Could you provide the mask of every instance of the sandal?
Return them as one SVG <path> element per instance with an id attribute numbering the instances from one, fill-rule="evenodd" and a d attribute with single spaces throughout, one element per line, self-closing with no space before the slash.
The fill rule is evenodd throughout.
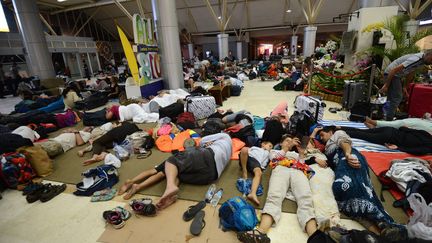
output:
<path id="1" fill-rule="evenodd" d="M 110 211 L 104 211 L 103 214 L 103 218 L 105 219 L 106 223 L 110 224 L 113 228 L 118 229 L 122 228 L 125 224 L 125 221 L 123 220 L 120 212 L 116 211 L 108 210 Z"/>
<path id="2" fill-rule="evenodd" d="M 150 150 L 146 150 L 148 151 L 143 152 L 145 151 L 140 151 L 138 155 L 137 154 L 137 159 L 144 159 L 149 157 L 152 153 L 152 151 Z"/>
<path id="3" fill-rule="evenodd" d="M 201 211 L 206 206 L 206 202 L 204 201 L 200 201 L 200 202 L 193 206 L 190 206 L 187 211 L 184 212 L 183 216 L 183 220 L 185 221 L 189 221 L 193 219 L 197 213 Z"/>
<path id="4" fill-rule="evenodd" d="M 197 236 L 201 233 L 203 228 L 205 227 L 206 223 L 204 219 L 205 215 L 205 212 L 202 210 L 197 213 L 196 214 L 193 221 L 192 222 L 190 227 L 190 231 L 192 235 Z"/>
<path id="5" fill-rule="evenodd" d="M 155 216 L 156 214 L 156 206 L 152 203 L 152 199 L 148 198 L 144 198 L 142 199 L 136 200 L 132 200 L 130 203 L 130 205 L 135 214 L 147 216 Z"/>
<path id="6" fill-rule="evenodd" d="M 238 232 L 237 234 L 237 238 L 240 242 L 247 243 L 270 243 L 271 241 L 267 234 L 262 233 L 256 229 L 253 230 L 248 232 Z"/>
<path id="7" fill-rule="evenodd" d="M 116 211 L 120 213 L 122 220 L 126 221 L 127 220 L 131 217 L 131 213 L 127 210 L 124 208 L 120 206 L 115 207 L 112 211 Z"/>
<path id="8" fill-rule="evenodd" d="M 114 198 L 117 192 L 117 190 L 115 189 L 108 189 L 110 190 L 105 190 L 99 191 L 94 193 L 91 198 L 91 202 L 109 201 L 110 200 Z"/>

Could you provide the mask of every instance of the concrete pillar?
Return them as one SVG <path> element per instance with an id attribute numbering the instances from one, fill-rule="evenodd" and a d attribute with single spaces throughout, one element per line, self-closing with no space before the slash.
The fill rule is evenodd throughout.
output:
<path id="1" fill-rule="evenodd" d="M 189 59 L 192 59 L 194 56 L 194 45 L 192 43 L 188 43 L 188 49 Z"/>
<path id="2" fill-rule="evenodd" d="M 84 73 L 81 62 L 81 57 L 80 53 L 76 53 L 76 57 L 77 65 L 81 78 L 84 77 Z"/>
<path id="3" fill-rule="evenodd" d="M 303 51 L 303 56 L 306 57 L 311 56 L 315 51 L 315 47 L 316 35 L 317 27 L 315 26 L 308 26 L 304 28 L 304 32 Z"/>
<path id="4" fill-rule="evenodd" d="M 179 37 L 179 31 L 177 19 L 176 5 L 176 1 L 168 0 L 152 0 L 153 15 L 157 29 L 158 43 L 161 55 L 162 69 L 162 77 L 163 75 L 165 89 L 176 89 L 184 87 L 182 67 L 181 54 L 180 49 L 181 49 Z"/>
<path id="5" fill-rule="evenodd" d="M 48 49 L 39 14 L 39 10 L 35 1 L 23 0 L 13 0 L 13 4 L 19 27 L 23 40 L 26 51 L 25 54 L 27 62 L 31 75 L 37 75 L 40 79 L 55 78 L 55 71 L 53 66 L 51 54 Z"/>
<path id="6" fill-rule="evenodd" d="M 102 70 L 99 57 L 99 55 L 96 51 L 95 55 L 98 67 L 98 71 L 101 71 Z M 113 65 L 115 65 L 114 63 Z"/>
<path id="7" fill-rule="evenodd" d="M 235 44 L 237 44 L 237 58 L 239 62 L 241 62 L 243 58 L 242 52 L 243 46 L 241 41 L 239 41 Z"/>
<path id="8" fill-rule="evenodd" d="M 88 65 L 91 75 L 92 77 L 94 73 L 92 65 L 92 61 L 89 53 L 87 53 Z"/>
<path id="9" fill-rule="evenodd" d="M 219 56 L 219 60 L 221 60 L 228 56 L 228 49 L 229 49 L 228 45 L 228 41 L 229 35 L 227 34 L 222 33 L 217 35 L 218 43 Z"/>
<path id="10" fill-rule="evenodd" d="M 417 20 L 408 20 L 404 25 L 404 29 L 407 33 L 408 31 L 408 38 L 412 37 L 413 36 L 417 33 L 419 26 L 419 21 Z M 414 45 L 416 43 L 410 43 Z"/>
<path id="11" fill-rule="evenodd" d="M 298 40 L 298 36 L 294 35 L 291 37 L 291 41 L 290 50 L 291 54 L 294 58 L 297 57 L 297 50 Z"/>

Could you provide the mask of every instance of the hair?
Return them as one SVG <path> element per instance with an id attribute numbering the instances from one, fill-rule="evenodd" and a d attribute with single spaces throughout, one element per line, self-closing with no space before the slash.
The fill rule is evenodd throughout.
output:
<path id="1" fill-rule="evenodd" d="M 270 144 L 273 145 L 270 141 L 262 141 L 261 144 L 264 145 Z"/>
<path id="2" fill-rule="evenodd" d="M 284 134 L 282 137 L 280 142 L 282 143 L 283 142 L 288 138 L 292 138 L 290 139 L 294 138 L 294 136 L 290 134 Z"/>
<path id="3" fill-rule="evenodd" d="M 321 132 L 327 132 L 325 133 L 333 132 L 333 133 L 337 130 L 336 127 L 337 126 L 327 126 L 323 127 L 320 131 Z"/>
<path id="4" fill-rule="evenodd" d="M 68 92 L 69 94 L 69 91 L 72 91 L 76 92 L 78 96 L 81 96 L 79 87 L 77 83 L 75 82 L 70 83 L 64 90 L 63 89 L 62 95 L 65 99 L 67 95 Z"/>

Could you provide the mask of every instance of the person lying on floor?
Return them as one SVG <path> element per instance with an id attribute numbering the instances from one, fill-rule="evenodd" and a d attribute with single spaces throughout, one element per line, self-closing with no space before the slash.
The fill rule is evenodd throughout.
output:
<path id="1" fill-rule="evenodd" d="M 399 150 L 410 154 L 419 155 L 432 154 L 432 134 L 429 133 L 423 130 L 418 130 L 405 127 L 401 127 L 398 129 L 391 127 L 383 127 L 363 130 L 354 128 L 346 127 L 339 128 L 346 132 L 350 137 L 365 140 L 372 143 L 383 145 L 390 149 Z"/>
<path id="2" fill-rule="evenodd" d="M 141 130 L 135 125 L 137 124 L 127 122 L 123 122 L 121 125 L 114 128 L 103 135 L 99 138 L 94 141 L 92 145 L 93 157 L 83 162 L 84 165 L 89 165 L 96 162 L 103 160 L 107 154 L 106 150 L 113 148 L 113 144 L 114 142 L 118 144 L 124 141 L 127 135 L 129 135 Z"/>
<path id="3" fill-rule="evenodd" d="M 93 147 L 93 141 L 94 141 L 99 138 L 103 135 L 105 134 L 113 128 L 118 126 L 118 124 L 114 124 L 110 122 L 108 122 L 99 127 L 93 128 L 91 132 L 91 136 L 88 142 L 89 142 L 90 145 L 83 149 L 78 151 L 78 155 L 79 157 L 83 157 L 86 152 L 88 152 L 92 151 Z"/>
<path id="4" fill-rule="evenodd" d="M 273 169 L 270 177 L 269 186 L 267 197 L 262 213 L 260 225 L 252 231 L 238 233 L 238 239 L 242 242 L 270 242 L 267 233 L 272 225 L 278 224 L 281 218 L 282 204 L 288 193 L 290 194 L 290 198 L 294 199 L 297 203 L 297 218 L 302 229 L 310 236 L 317 231 L 317 220 L 316 222 L 312 198 L 312 194 L 308 179 L 311 173 L 307 168 L 300 160 L 304 159 L 304 150 L 300 150 L 300 154 L 292 151 L 295 147 L 301 145 L 299 140 L 288 135 L 284 135 L 281 142 L 281 150 L 272 150 L 270 153 L 270 165 Z"/>
<path id="5" fill-rule="evenodd" d="M 141 104 L 137 104 L 133 103 L 135 104 L 130 104 L 125 106 L 121 105 L 111 105 L 113 106 L 107 108 L 106 113 L 106 119 L 110 121 L 111 120 L 119 120 L 120 122 L 127 121 L 132 121 L 136 123 L 153 122 L 157 121 L 159 118 L 159 114 L 157 113 L 149 113 L 144 110 L 141 106 Z"/>
<path id="6" fill-rule="evenodd" d="M 424 117 L 425 118 L 408 118 L 400 120 L 389 121 L 373 120 L 368 117 L 366 117 L 364 124 L 369 128 L 391 127 L 398 129 L 398 128 L 403 127 L 407 127 L 412 129 L 423 130 L 428 132 L 432 134 L 432 119 L 430 119 L 430 114 L 426 113 Z"/>
<path id="7" fill-rule="evenodd" d="M 198 147 L 191 147 L 170 157 L 165 161 L 154 169 L 148 170 L 143 172 L 131 180 L 127 180 L 119 191 L 119 196 L 127 192 L 123 199 L 129 199 L 137 192 L 165 178 L 167 182 L 166 188 L 162 196 L 156 205 L 159 209 L 163 209 L 171 205 L 176 201 L 179 188 L 178 186 L 179 182 L 197 185 L 206 185 L 211 183 L 219 178 L 229 162 L 232 150 L 232 142 L 230 136 L 224 133 L 218 133 L 203 137 Z"/>
<path id="8" fill-rule="evenodd" d="M 187 94 L 185 93 L 178 93 L 178 90 L 160 90 L 157 96 L 152 97 L 150 101 L 146 104 L 142 104 L 142 107 L 146 112 L 151 113 L 158 113 L 160 108 L 163 108 L 173 104 L 179 101 L 179 100 L 183 100 Z"/>
<path id="9" fill-rule="evenodd" d="M 88 142 L 91 136 L 90 133 L 92 129 L 91 127 L 85 127 L 83 130 L 79 131 L 73 128 L 66 129 L 59 135 L 46 141 L 38 143 L 46 152 L 52 158 L 77 146 L 80 146 Z"/>
<path id="10" fill-rule="evenodd" d="M 325 127 L 318 132 L 322 142 L 326 143 L 325 152 L 328 159 L 328 163 L 334 171 L 335 175 L 335 179 L 332 187 L 335 198 L 338 204 L 339 210 L 347 216 L 353 218 L 370 231 L 379 235 L 390 236 L 396 240 L 401 237 L 406 233 L 406 229 L 402 226 L 396 224 L 391 216 L 385 211 L 383 206 L 374 191 L 369 175 L 368 164 L 364 156 L 351 146 L 352 143 L 351 138 L 345 131 L 337 130 L 335 126 Z"/>

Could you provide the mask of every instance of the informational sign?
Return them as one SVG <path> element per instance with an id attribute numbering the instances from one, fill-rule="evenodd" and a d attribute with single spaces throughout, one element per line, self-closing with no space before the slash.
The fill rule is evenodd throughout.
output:
<path id="1" fill-rule="evenodd" d="M 153 32 L 154 34 L 153 20 L 151 19 L 146 19 L 137 14 L 133 14 L 133 22 L 134 42 L 137 44 L 152 45 L 156 44 L 154 43 Z"/>

